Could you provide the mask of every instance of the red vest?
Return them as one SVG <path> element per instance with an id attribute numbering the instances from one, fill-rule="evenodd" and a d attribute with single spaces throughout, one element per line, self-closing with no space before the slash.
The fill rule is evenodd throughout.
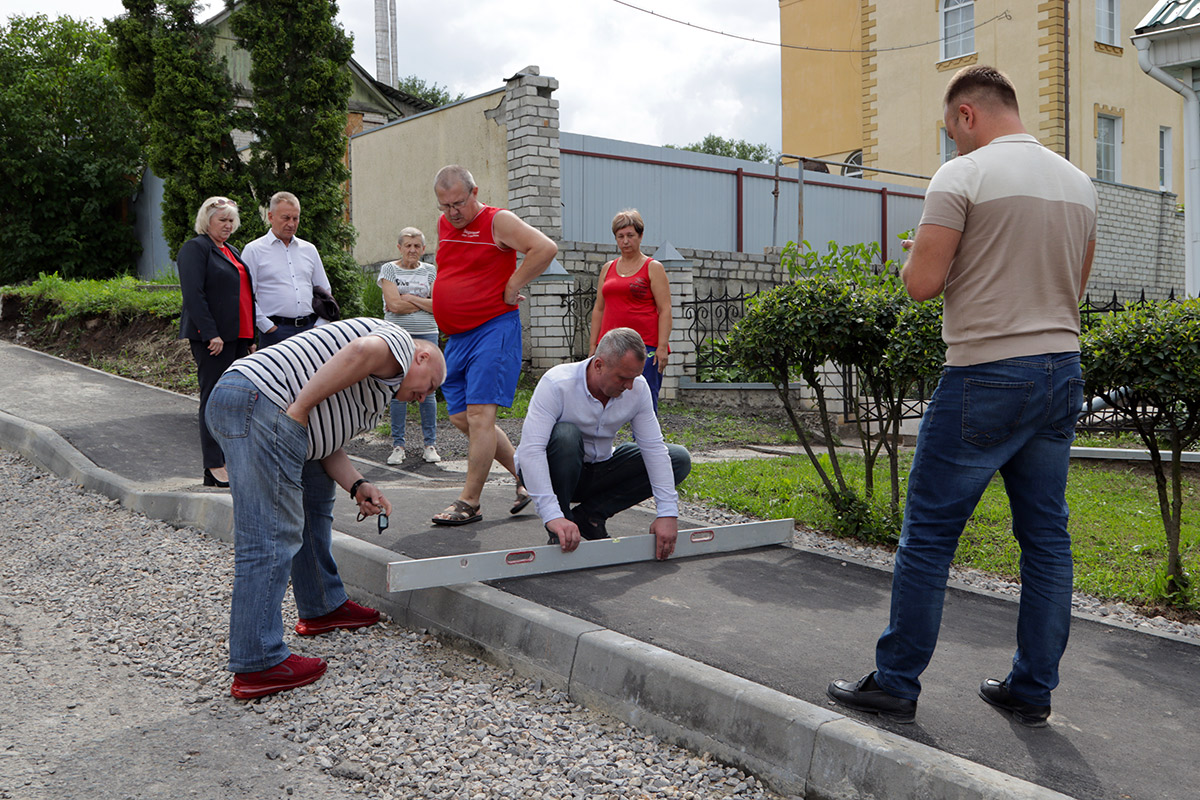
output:
<path id="1" fill-rule="evenodd" d="M 649 267 L 652 258 L 647 257 L 639 270 L 629 277 L 620 276 L 617 272 L 615 259 L 609 266 L 601 290 L 604 301 L 604 308 L 600 336 L 617 327 L 628 327 L 638 331 L 647 347 L 658 347 L 658 309 L 651 289 Z"/>
<path id="2" fill-rule="evenodd" d="M 432 298 L 434 316 L 440 331 L 450 335 L 471 330 L 496 317 L 519 308 L 503 301 L 504 288 L 516 269 L 517 254 L 515 250 L 503 248 L 494 241 L 492 233 L 493 219 L 500 209 L 484 206 L 478 215 L 464 228 L 460 230 L 451 225 L 442 214 L 438 221 L 438 246 L 436 254 L 437 278 L 434 284 Z"/>

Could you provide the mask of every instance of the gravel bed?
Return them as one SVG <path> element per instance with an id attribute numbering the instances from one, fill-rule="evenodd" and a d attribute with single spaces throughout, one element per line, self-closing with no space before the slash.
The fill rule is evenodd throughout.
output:
<path id="1" fill-rule="evenodd" d="M 159 687 L 154 696 L 175 699 L 184 718 L 234 720 L 247 731 L 268 728 L 287 744 L 266 756 L 299 771 L 315 768 L 344 781 L 346 795 L 379 798 L 645 799 L 655 798 L 767 800 L 780 797 L 746 772 L 649 737 L 615 720 L 574 704 L 561 692 L 501 670 L 442 644 L 436 637 L 387 622 L 369 628 L 290 642 L 304 655 L 318 655 L 330 661 L 330 672 L 313 686 L 245 703 L 229 698 L 226 639 L 233 567 L 232 547 L 191 528 L 177 528 L 125 510 L 119 504 L 47 474 L 10 452 L 0 452 L 0 600 L 47 614 L 80 651 L 123 679 L 134 677 Z M 2 729 L 19 725 L 20 708 L 9 708 Z M 296 621 L 290 596 L 284 604 L 285 627 Z M 114 731 L 123 724 L 118 708 L 110 718 Z M 38 654 L 19 650 L 17 657 L 31 661 Z M 46 741 L 40 750 L 55 752 L 56 742 Z M 22 741 L 24 748 L 40 749 L 37 742 Z"/>
<path id="2" fill-rule="evenodd" d="M 1187 624 L 1159 616 L 1147 617 L 1136 608 L 1125 603 L 1105 601 L 1085 594 L 1075 593 L 1073 599 L 1074 611 L 1103 620 L 1117 622 L 1131 627 L 1147 629 L 1196 639 L 1200 639 L 1200 624 Z M 892 551 L 830 536 L 819 531 L 799 525 L 793 537 L 793 546 L 876 566 L 891 568 L 893 560 Z M 979 570 L 952 566 L 950 580 L 967 588 L 1017 596 L 1020 592 L 1020 584 Z M 754 518 L 726 510 L 689 502 L 680 501 L 680 515 L 710 523 L 723 525 L 754 521 Z"/>
<path id="3" fill-rule="evenodd" d="M 113 676 L 160 686 L 159 696 L 177 704 L 181 716 L 239 726 L 248 732 L 265 728 L 287 745 L 266 755 L 287 770 L 318 770 L 344 783 L 346 795 L 379 798 L 545 799 L 578 798 L 643 800 L 653 798 L 769 800 L 779 798 L 754 777 L 711 758 L 675 747 L 571 702 L 566 695 L 443 645 L 437 637 L 390 623 L 293 642 L 301 654 L 325 657 L 331 671 L 314 686 L 246 703 L 229 698 L 225 640 L 232 579 L 232 547 L 192 528 L 177 528 L 126 510 L 119 504 L 43 472 L 11 452 L 0 452 L 0 599 L 17 607 L 26 606 L 57 620 L 55 627 Z M 1143 617 L 1130 607 L 1076 595 L 1076 610 L 1132 625 L 1200 639 L 1200 626 Z M 889 566 L 892 554 L 800 528 L 792 544 L 860 562 Z M 952 579 L 973 588 L 1015 594 L 1018 586 L 974 570 L 956 570 Z M 682 515 L 714 524 L 733 524 L 751 519 L 723 509 L 683 502 Z M 6 639 L 3 646 L 25 660 L 38 657 Z M 20 724 L 21 707 L 9 708 L 4 730 Z M 22 741 L 22 747 L 54 752 L 55 742 Z M 283 608 L 286 627 L 296 622 L 290 597 Z M 109 711 L 114 730 L 123 725 L 119 709 Z"/>

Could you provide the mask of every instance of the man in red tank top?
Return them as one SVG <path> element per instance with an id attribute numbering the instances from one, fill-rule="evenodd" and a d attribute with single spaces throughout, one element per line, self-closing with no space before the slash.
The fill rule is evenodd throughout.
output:
<path id="1" fill-rule="evenodd" d="M 478 187 L 469 171 L 458 165 L 445 166 L 436 176 L 434 189 L 440 211 L 436 257 L 438 276 L 433 289 L 433 313 L 439 329 L 448 335 L 446 346 L 447 375 L 443 387 L 450 421 L 469 438 L 467 478 L 458 500 L 431 520 L 437 525 L 460 525 L 480 520 L 480 497 L 493 459 L 516 477 L 513 445 L 496 423 L 498 406 L 511 407 L 521 366 L 520 290 L 548 267 L 558 250 L 554 242 L 507 210 L 487 207 L 478 200 Z M 529 496 L 518 483 L 514 514 L 529 502 Z M 518 269 L 517 253 L 526 256 Z"/>

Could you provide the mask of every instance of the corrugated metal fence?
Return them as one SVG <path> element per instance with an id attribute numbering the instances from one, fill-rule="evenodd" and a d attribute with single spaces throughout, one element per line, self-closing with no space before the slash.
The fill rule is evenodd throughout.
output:
<path id="1" fill-rule="evenodd" d="M 799 169 L 781 166 L 777 182 L 773 165 L 564 132 L 560 136 L 564 240 L 607 243 L 612 237 L 610 222 L 617 210 L 638 207 L 648 223 L 643 247 L 652 248 L 666 241 L 689 248 L 731 252 L 757 252 L 798 239 Z M 803 238 L 822 251 L 829 240 L 844 244 L 878 241 L 889 258 L 900 258 L 898 234 L 917 225 L 923 200 L 923 189 L 811 171 L 804 172 Z"/>

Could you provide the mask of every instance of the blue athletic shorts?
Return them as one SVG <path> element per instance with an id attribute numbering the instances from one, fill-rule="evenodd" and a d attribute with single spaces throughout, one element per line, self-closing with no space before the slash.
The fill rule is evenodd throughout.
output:
<path id="1" fill-rule="evenodd" d="M 506 407 L 512 406 L 522 363 L 522 335 L 519 310 L 513 310 L 494 318 L 471 330 L 448 336 L 444 352 L 447 368 L 446 380 L 441 387 L 449 415 L 465 412 L 468 404 L 493 404 Z"/>

